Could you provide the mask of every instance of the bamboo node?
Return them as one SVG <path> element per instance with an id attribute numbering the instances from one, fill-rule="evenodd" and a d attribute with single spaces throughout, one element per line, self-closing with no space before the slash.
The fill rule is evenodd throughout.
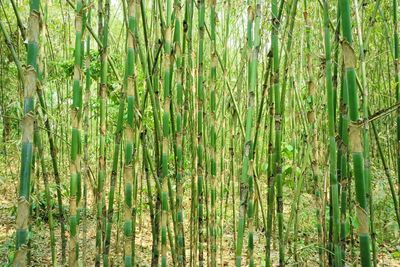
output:
<path id="1" fill-rule="evenodd" d="M 244 153 L 245 156 L 248 157 L 249 157 L 250 153 L 250 142 L 247 142 L 245 146 Z"/>
<path id="2" fill-rule="evenodd" d="M 28 34 L 27 39 L 28 37 L 28 42 L 33 42 L 38 43 L 39 41 L 39 35 L 40 19 L 40 15 L 37 11 L 33 11 L 30 13 L 28 25 Z"/>
<path id="3" fill-rule="evenodd" d="M 163 62 L 163 66 L 164 72 L 169 71 L 170 66 L 172 61 L 171 59 L 171 55 L 170 54 L 166 54 Z"/>
<path id="4" fill-rule="evenodd" d="M 99 166 L 100 170 L 104 169 L 105 165 L 105 158 L 102 156 L 100 156 L 99 159 Z"/>
<path id="5" fill-rule="evenodd" d="M 77 32 L 82 32 L 82 16 L 79 14 L 77 14 L 75 18 L 75 27 Z"/>
<path id="6" fill-rule="evenodd" d="M 130 75 L 127 79 L 127 96 L 134 96 L 134 78 L 131 76 Z"/>
<path id="7" fill-rule="evenodd" d="M 130 184 L 133 176 L 133 170 L 131 165 L 127 165 L 127 167 L 126 165 L 124 169 L 125 179 L 125 184 Z"/>
<path id="8" fill-rule="evenodd" d="M 73 78 L 75 81 L 79 81 L 80 83 L 81 75 L 81 67 L 80 69 L 79 65 L 75 65 L 74 67 L 74 71 Z"/>
<path id="9" fill-rule="evenodd" d="M 355 52 L 353 48 L 346 40 L 342 41 L 343 56 L 345 68 L 355 68 L 356 66 L 356 57 Z"/>
<path id="10" fill-rule="evenodd" d="M 361 139 L 361 129 L 360 125 L 353 123 L 352 122 L 349 126 L 349 141 L 350 151 L 353 153 L 360 153 L 363 151 Z"/>
<path id="11" fill-rule="evenodd" d="M 25 71 L 24 82 L 25 87 L 24 89 L 24 93 L 26 97 L 30 98 L 34 96 L 37 84 L 37 77 L 36 72 L 33 66 L 29 65 L 28 65 Z"/>
<path id="12" fill-rule="evenodd" d="M 77 207 L 76 203 L 77 201 L 75 196 L 71 196 L 70 199 L 70 214 L 72 215 L 76 215 L 77 213 Z"/>
<path id="13" fill-rule="evenodd" d="M 212 68 L 216 68 L 218 64 L 217 56 L 216 55 L 214 50 L 211 57 L 211 66 Z"/>
<path id="14" fill-rule="evenodd" d="M 100 86 L 100 97 L 105 98 L 107 93 L 107 85 L 103 83 L 101 83 Z"/>
<path id="15" fill-rule="evenodd" d="M 356 211 L 357 217 L 359 224 L 358 233 L 361 234 L 368 234 L 369 230 L 368 225 L 368 216 L 366 211 L 358 205 L 356 207 Z"/>
<path id="16" fill-rule="evenodd" d="M 165 32 L 165 42 L 168 43 L 166 44 L 171 43 L 171 27 L 168 27 Z"/>
<path id="17" fill-rule="evenodd" d="M 135 14 L 135 0 L 130 0 L 128 6 L 128 10 L 129 8 L 128 13 L 129 17 L 133 17 Z"/>
<path id="18" fill-rule="evenodd" d="M 131 241 L 128 239 L 127 239 L 124 245 L 124 248 L 126 256 L 131 256 L 131 249 L 132 251 L 131 246 Z"/>
<path id="19" fill-rule="evenodd" d="M 30 112 L 26 114 L 25 115 L 22 120 L 21 125 L 23 130 L 23 134 L 22 141 L 25 143 L 32 143 L 33 141 L 34 122 L 34 118 L 32 113 Z"/>
<path id="20" fill-rule="evenodd" d="M 69 266 L 76 266 L 76 238 L 71 236 L 69 246 Z"/>
<path id="21" fill-rule="evenodd" d="M 394 61 L 396 73 L 398 73 L 400 71 L 400 61 L 397 57 Z M 398 75 L 400 74 L 396 74 Z"/>
<path id="22" fill-rule="evenodd" d="M 162 150 L 163 154 L 167 154 L 168 152 L 168 140 L 167 138 L 163 138 L 162 143 Z"/>
<path id="23" fill-rule="evenodd" d="M 79 125 L 78 118 L 78 110 L 76 108 L 72 107 L 71 112 L 71 120 L 72 128 L 73 128 L 77 129 Z"/>
<path id="24" fill-rule="evenodd" d="M 76 169 L 75 163 L 71 163 L 73 164 L 70 164 L 70 172 L 71 174 L 75 174 L 77 171 L 77 167 Z"/>
<path id="25" fill-rule="evenodd" d="M 18 201 L 18 210 L 16 220 L 16 229 L 26 229 L 28 228 L 29 214 L 29 204 L 28 200 L 24 197 L 20 197 Z"/>
<path id="26" fill-rule="evenodd" d="M 248 20 L 253 21 L 254 19 L 254 10 L 252 5 L 249 5 L 247 10 L 248 14 Z"/>
<path id="27" fill-rule="evenodd" d="M 134 39 L 133 34 L 129 31 L 127 38 L 127 42 L 128 46 L 129 49 L 133 49 L 134 47 Z"/>

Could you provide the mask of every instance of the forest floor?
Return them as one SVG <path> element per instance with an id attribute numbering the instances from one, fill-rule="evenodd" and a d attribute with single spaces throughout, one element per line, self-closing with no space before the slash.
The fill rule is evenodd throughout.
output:
<path id="1" fill-rule="evenodd" d="M 16 200 L 18 180 L 18 168 L 0 162 L 0 170 L 6 171 L 0 174 L 0 266 L 8 266 L 14 254 Z M 291 256 L 296 248 L 297 250 L 299 266 L 318 266 L 318 259 L 315 244 L 317 239 L 315 235 L 315 213 L 309 208 L 315 206 L 313 196 L 304 191 L 299 209 L 301 211 L 298 216 L 299 229 L 297 233 L 297 242 L 294 242 L 293 230 L 290 234 L 288 244 Z M 38 207 L 35 211 L 32 221 L 31 244 L 31 266 L 51 266 L 50 236 L 46 211 L 44 204 L 44 193 L 32 195 L 32 201 Z M 137 266 L 150 266 L 152 237 L 150 219 L 148 213 L 148 207 L 145 193 L 139 194 L 140 200 L 137 218 L 136 239 Z M 224 227 L 224 233 L 218 237 L 218 245 L 217 258 L 218 266 L 234 266 L 234 235 L 233 224 L 227 221 Z M 81 254 L 86 247 L 86 254 L 85 261 L 88 266 L 93 266 L 95 255 L 95 248 L 96 222 L 93 204 L 93 193 L 88 193 L 88 200 L 89 209 L 87 219 L 87 235 L 85 245 L 82 241 L 82 227 L 80 234 Z M 400 266 L 400 247 L 399 233 L 389 234 L 390 241 L 385 240 L 379 243 L 378 266 Z M 122 227 L 122 211 L 118 224 L 118 230 L 114 227 L 110 254 L 115 266 L 121 266 L 123 244 Z M 255 234 L 255 260 L 256 266 L 264 266 L 265 254 L 265 234 L 261 218 Z M 60 263 L 61 252 L 60 227 L 57 222 L 55 232 L 57 248 L 57 256 Z M 189 226 L 188 218 L 185 225 L 186 256 L 188 260 L 190 253 Z M 290 214 L 291 191 L 284 194 L 287 201 L 284 217 L 287 222 Z M 277 243 L 273 243 L 272 260 L 277 262 Z M 189 196 L 186 196 L 183 208 L 189 212 L 190 208 Z M 386 232 L 394 231 L 391 223 L 386 223 L 383 227 Z M 295 262 L 293 257 L 288 257 L 288 265 L 293 266 Z M 59 220 L 56 206 L 54 206 L 55 221 Z M 228 217 L 231 222 L 232 218 L 232 208 L 228 209 Z M 67 199 L 68 197 L 64 194 L 64 204 L 68 213 Z M 43 184 L 38 182 L 39 192 L 43 192 Z M 244 260 L 247 251 L 246 240 L 243 251 Z M 54 187 L 51 191 L 55 200 L 55 191 Z M 114 213 L 118 214 L 119 206 Z M 359 249 L 355 248 L 356 256 Z M 68 181 L 66 175 L 63 181 Z"/>

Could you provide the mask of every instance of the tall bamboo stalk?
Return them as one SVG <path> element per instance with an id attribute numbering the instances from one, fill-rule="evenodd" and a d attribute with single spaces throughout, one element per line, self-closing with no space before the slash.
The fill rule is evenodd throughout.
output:
<path id="1" fill-rule="evenodd" d="M 395 83 L 396 99 L 398 103 L 400 100 L 400 51 L 399 47 L 398 24 L 398 18 L 397 20 L 398 12 L 398 5 L 397 0 L 393 0 L 393 5 L 392 9 L 393 15 L 393 27 L 394 57 L 395 79 Z M 400 199 L 400 142 L 400 108 L 397 113 L 397 161 L 398 193 L 398 199 Z M 400 204 L 399 207 L 400 210 Z"/>
<path id="2" fill-rule="evenodd" d="M 216 91 L 217 73 L 217 66 L 216 35 L 216 0 L 210 0 L 210 28 L 211 50 L 210 84 L 209 88 L 210 92 L 210 104 L 209 106 L 211 114 L 210 117 L 210 145 L 210 162 L 211 174 L 210 178 L 211 187 L 210 194 L 211 198 L 210 205 L 211 210 L 210 221 L 211 253 L 211 266 L 216 267 L 216 260 L 217 244 L 216 240 L 217 236 L 217 212 L 216 208 L 217 194 L 216 184 L 217 172 L 217 164 L 216 160 L 217 146 L 216 115 L 217 109 L 217 95 Z"/>
<path id="3" fill-rule="evenodd" d="M 76 212 L 79 205 L 80 192 L 81 166 L 81 128 L 82 106 L 82 90 L 81 86 L 82 78 L 82 62 L 83 50 L 82 46 L 83 34 L 83 18 L 84 6 L 83 1 L 79 0 L 76 2 L 75 17 L 75 40 L 74 63 L 74 70 L 73 91 L 71 113 L 72 135 L 71 147 L 70 170 L 70 233 L 69 256 L 69 266 L 77 266 L 79 254 L 78 235 L 79 230 L 78 226 L 79 222 L 79 214 Z"/>
<path id="4" fill-rule="evenodd" d="M 368 202 L 369 212 L 369 223 L 370 223 L 372 256 L 373 265 L 376 266 L 377 262 L 376 243 L 375 235 L 374 234 L 375 230 L 374 219 L 372 187 L 372 180 L 370 168 L 370 153 L 369 130 L 369 125 L 367 122 L 364 124 L 362 135 L 363 133 L 363 144 L 364 166 L 364 175 L 366 191 L 366 197 Z M 362 88 L 362 112 L 363 118 L 366 122 L 368 120 L 368 108 L 369 96 L 367 80 L 366 65 L 366 59 L 364 43 L 362 22 L 359 13 L 359 5 L 357 0 L 354 1 L 355 8 L 356 22 L 357 28 L 358 42 L 360 49 L 360 59 L 361 67 L 360 65 Z"/>
<path id="5" fill-rule="evenodd" d="M 204 102 L 205 98 L 203 85 L 204 81 L 204 45 L 205 23 L 205 0 L 199 0 L 198 5 L 198 34 L 197 75 L 197 104 L 196 108 L 197 114 L 197 181 L 197 191 L 198 201 L 197 205 L 198 209 L 197 213 L 198 223 L 198 264 L 200 267 L 204 266 L 204 244 L 205 240 L 204 233 L 204 217 L 203 213 L 204 203 L 204 162 L 203 155 L 204 157 L 203 132 L 203 122 Z"/>
<path id="6" fill-rule="evenodd" d="M 240 178 L 240 202 L 238 228 L 236 250 L 236 267 L 241 266 L 241 258 L 243 243 L 243 239 L 246 223 L 246 216 L 253 217 L 253 195 L 251 191 L 253 190 L 253 174 L 252 141 L 252 131 L 255 95 L 257 63 L 257 51 L 253 50 L 254 36 L 259 34 L 258 30 L 254 33 L 254 23 L 256 11 L 256 7 L 253 5 L 253 1 L 249 0 L 247 3 L 247 47 L 246 47 L 248 55 L 247 61 L 248 67 L 248 93 L 245 128 L 246 126 L 243 154 L 242 172 Z M 250 264 L 254 264 L 253 253 L 253 234 L 251 230 L 249 233 L 249 253 L 248 255 Z M 253 223 L 249 220 L 250 225 Z"/>
<path id="7" fill-rule="evenodd" d="M 183 186 L 184 168 L 183 164 L 184 154 L 183 148 L 184 144 L 183 133 L 183 117 L 184 101 L 183 80 L 184 76 L 183 69 L 182 41 L 182 30 L 183 26 L 182 21 L 182 4 L 180 0 L 176 0 L 174 4 L 175 25 L 174 26 L 174 52 L 176 67 L 176 73 L 175 77 L 176 83 L 176 88 L 175 129 L 176 162 L 176 210 L 177 232 L 177 236 L 176 240 L 177 244 L 177 248 L 178 266 L 185 266 L 185 247 L 184 230 L 183 197 Z"/>
<path id="8" fill-rule="evenodd" d="M 274 150 L 274 156 L 272 164 L 273 172 L 276 182 L 276 203 L 277 213 L 278 229 L 279 251 L 279 265 L 284 266 L 284 249 L 283 226 L 283 188 L 281 158 L 281 145 L 282 131 L 281 127 L 282 123 L 282 112 L 281 93 L 279 77 L 279 66 L 280 62 L 279 51 L 279 40 L 278 38 L 280 22 L 278 18 L 278 5 L 277 0 L 273 0 L 271 6 L 272 22 L 271 45 L 273 60 L 273 67 L 272 78 L 273 82 L 274 106 L 275 137 Z"/>
<path id="9" fill-rule="evenodd" d="M 345 71 L 348 89 L 349 101 L 349 116 L 350 120 L 349 131 L 349 140 L 350 150 L 352 155 L 355 181 L 355 187 L 357 204 L 356 208 L 358 221 L 359 221 L 358 232 L 360 244 L 361 263 L 363 267 L 370 266 L 371 262 L 370 257 L 370 249 L 369 244 L 370 240 L 369 232 L 367 206 L 364 173 L 364 159 L 361 132 L 361 127 L 356 124 L 360 118 L 358 108 L 358 94 L 356 84 L 356 73 L 355 69 L 356 61 L 356 57 L 352 45 L 353 45 L 350 6 L 348 0 L 341 0 L 341 18 L 344 41 L 343 40 L 342 46 L 344 58 Z"/>
<path id="10" fill-rule="evenodd" d="M 33 149 L 34 121 L 34 98 L 37 88 L 38 61 L 39 43 L 39 28 L 40 14 L 39 10 L 40 0 L 33 0 L 30 5 L 30 11 L 28 25 L 28 29 L 29 33 L 28 42 L 27 65 L 25 74 L 24 87 L 24 109 L 22 121 L 22 137 L 21 160 L 18 201 L 16 220 L 16 252 L 13 264 L 17 266 L 25 266 L 27 263 L 27 257 L 28 251 L 27 246 L 28 242 L 29 208 L 30 187 L 31 169 Z"/>
<path id="11" fill-rule="evenodd" d="M 135 98 L 134 86 L 135 78 L 135 42 L 136 20 L 136 0 L 130 0 L 128 3 L 128 12 L 127 16 L 128 20 L 127 29 L 127 52 L 125 73 L 124 86 L 127 104 L 127 113 L 125 131 L 125 142 L 124 177 L 124 225 L 123 229 L 124 237 L 124 265 L 127 267 L 132 265 L 133 260 L 132 250 L 133 224 L 132 214 L 133 194 L 133 168 L 134 138 L 135 127 L 134 124 Z"/>
<path id="12" fill-rule="evenodd" d="M 106 112 L 108 88 L 107 80 L 108 64 L 107 60 L 108 56 L 108 37 L 109 27 L 108 25 L 110 13 L 110 4 L 109 0 L 105 0 L 104 5 L 102 1 L 99 1 L 99 38 L 101 38 L 100 57 L 100 75 L 98 99 L 99 105 L 99 152 L 97 186 L 97 230 L 96 234 L 97 252 L 97 264 L 99 264 L 101 255 L 104 247 L 106 236 L 106 207 L 104 190 L 106 175 L 106 147 L 105 143 L 107 127 L 106 120 Z"/>
<path id="13" fill-rule="evenodd" d="M 161 266 L 167 266 L 167 243 L 168 221 L 168 182 L 169 176 L 168 172 L 169 140 L 171 131 L 170 122 L 170 117 L 171 95 L 170 96 L 173 58 L 171 58 L 172 46 L 172 0 L 166 0 L 166 11 L 164 39 L 163 48 L 164 46 L 164 60 L 162 69 L 163 73 L 162 77 L 163 101 L 162 130 L 162 158 L 161 162 L 162 168 L 162 177 L 161 181 L 162 185 L 161 202 L 162 211 L 161 218 L 161 241 L 162 251 Z"/>
<path id="14" fill-rule="evenodd" d="M 92 82 L 91 79 L 91 74 L 92 72 L 90 64 L 91 64 L 91 53 L 90 55 L 91 41 L 90 34 L 86 34 L 85 69 L 85 88 L 84 93 L 83 116 L 83 128 L 84 132 L 83 141 L 83 148 L 84 153 L 83 158 L 83 198 L 82 227 L 83 232 L 82 243 L 86 245 L 87 239 L 87 233 L 88 229 L 87 220 L 87 215 L 88 193 L 87 191 L 90 177 L 89 156 L 89 140 L 90 132 L 89 134 L 90 114 L 90 103 L 91 91 L 90 91 Z M 82 259 L 84 266 L 86 265 L 87 247 L 83 245 L 82 252 Z M 88 8 L 87 13 L 87 18 L 86 25 L 90 27 L 91 21 L 91 8 Z M 91 0 L 87 0 L 85 5 L 90 6 L 91 4 Z"/>
<path id="15" fill-rule="evenodd" d="M 347 214 L 348 204 L 350 196 L 348 193 L 350 191 L 349 164 L 348 159 L 349 161 L 349 138 L 348 127 L 349 123 L 348 112 L 348 90 L 347 81 L 344 75 L 344 67 L 342 62 L 341 73 L 342 71 L 342 80 L 340 90 L 340 115 L 338 131 L 340 139 L 338 146 L 338 170 L 337 172 L 338 180 L 340 183 L 340 212 L 341 234 L 340 234 L 342 253 L 342 257 L 345 258 L 346 246 L 346 232 L 345 230 Z"/>
<path id="16" fill-rule="evenodd" d="M 337 177 L 337 151 L 335 135 L 335 114 L 334 116 L 335 102 L 333 88 L 332 71 L 331 46 L 329 24 L 329 9 L 328 2 L 324 0 L 323 6 L 324 20 L 324 36 L 325 54 L 326 68 L 325 73 L 327 98 L 328 120 L 329 144 L 329 164 L 330 186 L 330 191 L 332 210 L 332 214 L 333 240 L 334 262 L 335 266 L 342 266 L 342 262 L 340 240 L 340 220 L 339 197 L 339 193 Z"/>
<path id="17" fill-rule="evenodd" d="M 261 28 L 261 1 L 256 1 L 251 14 L 254 18 L 253 35 L 253 39 L 251 45 L 251 52 L 249 64 L 249 87 L 248 92 L 249 96 L 248 103 L 248 111 L 246 124 L 246 136 L 248 130 L 250 132 L 247 137 L 246 144 L 250 146 L 249 150 L 250 153 L 249 158 L 250 162 L 247 177 L 249 184 L 249 192 L 248 215 L 248 225 L 249 229 L 248 240 L 248 263 L 251 267 L 255 265 L 254 252 L 254 211 L 257 206 L 255 203 L 254 185 L 256 177 L 254 174 L 254 160 L 255 153 L 252 142 L 253 114 L 254 116 L 255 106 L 254 99 L 256 94 L 257 88 L 258 55 L 261 43 L 261 36 L 260 32 Z M 247 127 L 251 127 L 250 131 Z"/>

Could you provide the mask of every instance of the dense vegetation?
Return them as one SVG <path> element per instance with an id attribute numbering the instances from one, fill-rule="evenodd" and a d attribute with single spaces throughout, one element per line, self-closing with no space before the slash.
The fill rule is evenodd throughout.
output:
<path id="1" fill-rule="evenodd" d="M 0 104 L 2 138 L 0 148 L 0 265 L 11 266 L 271 266 L 400 266 L 400 66 L 398 1 L 340 0 L 251 0 L 246 1 L 224 0 L 74 0 L 0 0 Z"/>

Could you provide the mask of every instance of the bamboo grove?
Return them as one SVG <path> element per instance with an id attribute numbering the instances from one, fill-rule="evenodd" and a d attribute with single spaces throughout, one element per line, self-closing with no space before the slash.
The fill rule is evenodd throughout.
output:
<path id="1" fill-rule="evenodd" d="M 0 238 L 0 265 L 11 266 L 203 266 L 393 266 L 400 263 L 400 101 L 399 7 L 397 1 L 335 0 L 249 0 L 245 1 L 225 0 L 65 0 L 0 0 L 0 41 L 1 141 L 0 203 L 7 203 L 9 208 L 0 208 L 0 217 L 12 217 L 11 221 L 0 219 L 0 225 L 8 229 Z"/>

